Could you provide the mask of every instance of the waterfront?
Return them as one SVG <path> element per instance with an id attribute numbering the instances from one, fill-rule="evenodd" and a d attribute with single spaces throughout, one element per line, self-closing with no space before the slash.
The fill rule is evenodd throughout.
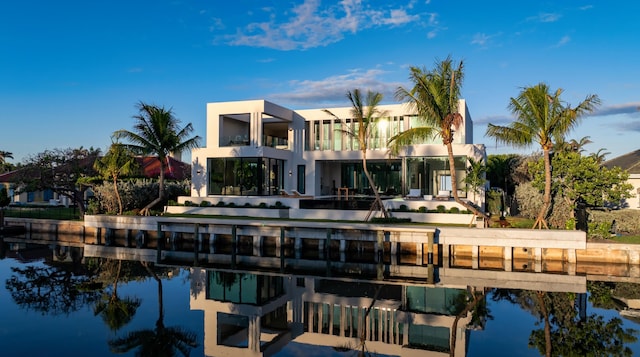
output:
<path id="1" fill-rule="evenodd" d="M 383 274 L 364 278 L 352 273 L 341 275 L 332 270 L 309 268 L 304 271 L 279 273 L 244 265 L 236 269 L 191 265 L 119 260 L 109 258 L 109 253 L 126 249 L 107 247 L 96 250 L 89 245 L 38 245 L 7 239 L 3 244 L 4 259 L 0 260 L 0 278 L 4 283 L 0 296 L 2 355 L 83 355 L 106 356 L 130 346 L 129 354 L 155 355 L 160 351 L 141 349 L 155 339 L 170 341 L 192 356 L 260 356 L 264 355 L 287 356 L 353 356 L 363 349 L 372 355 L 448 355 L 454 347 L 456 356 L 513 355 L 540 355 L 538 349 L 529 347 L 530 337 L 537 347 L 544 328 L 543 309 L 550 318 L 551 342 L 565 336 L 564 345 L 552 346 L 557 349 L 570 346 L 565 337 L 584 336 L 577 343 L 588 349 L 595 342 L 620 342 L 636 354 L 640 353 L 640 344 L 625 334 L 624 329 L 640 330 L 636 322 L 620 315 L 632 315 L 636 310 L 623 308 L 619 303 L 623 298 L 632 307 L 640 286 L 620 268 L 620 277 L 584 275 L 580 266 L 569 270 L 577 275 L 536 273 L 527 271 L 502 272 L 498 279 L 486 279 L 500 272 L 488 269 L 454 269 L 436 264 L 416 267 L 433 270 L 431 284 L 424 278 L 385 278 L 386 264 L 374 264 Z M 374 271 L 372 264 L 362 263 L 362 271 Z M 598 341 L 594 334 L 601 333 L 610 338 Z M 611 299 L 611 291 L 626 295 Z M 180 338 L 169 339 L 169 331 Z M 131 253 L 141 249 L 127 248 Z"/>

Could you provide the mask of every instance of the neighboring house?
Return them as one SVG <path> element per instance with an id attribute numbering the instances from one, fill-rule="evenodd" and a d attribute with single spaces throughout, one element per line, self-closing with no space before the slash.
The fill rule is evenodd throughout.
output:
<path id="1" fill-rule="evenodd" d="M 66 206 L 71 203 L 69 199 L 58 194 L 49 189 L 43 191 L 25 192 L 17 193 L 16 184 L 20 174 L 20 169 L 5 173 L 0 174 L 0 186 L 4 186 L 7 190 L 8 194 L 11 199 L 11 203 L 20 203 L 61 204 Z M 174 180 L 184 180 L 191 178 L 191 167 L 190 165 L 172 157 L 169 157 L 168 167 L 165 172 L 165 179 Z M 136 157 L 137 164 L 142 168 L 142 177 L 149 178 L 159 178 L 160 163 L 155 156 Z M 85 165 L 93 165 L 93 161 L 87 161 Z M 87 191 L 85 195 L 92 196 L 93 192 Z"/>
<path id="2" fill-rule="evenodd" d="M 633 197 L 628 200 L 628 208 L 635 209 L 640 209 L 640 150 L 637 150 L 614 158 L 605 162 L 604 165 L 609 168 L 616 166 L 626 170 L 629 174 L 629 178 L 627 182 L 634 186 L 632 190 Z"/>
<path id="3" fill-rule="evenodd" d="M 168 167 L 165 171 L 165 179 L 176 180 L 183 180 L 191 178 L 191 166 L 187 163 L 181 161 L 173 157 L 169 157 Z M 144 178 L 158 178 L 160 170 L 160 161 L 155 156 L 147 156 L 143 157 L 135 157 L 138 164 L 142 169 Z"/>
<path id="4" fill-rule="evenodd" d="M 361 154 L 357 141 L 344 133 L 345 128 L 357 129 L 357 123 L 350 118 L 350 107 L 292 110 L 264 100 L 207 103 L 207 116 L 206 147 L 192 149 L 192 197 L 231 196 L 276 196 L 284 192 L 295 192 L 308 196 L 334 196 L 346 193 L 368 195 L 372 193 L 362 167 Z M 407 105 L 379 105 L 380 110 L 388 111 L 388 117 L 381 118 L 373 129 L 367 155 L 368 167 L 379 193 L 388 196 L 407 195 L 410 191 L 422 195 L 435 195 L 452 189 L 447 151 L 440 138 L 407 147 L 396 156 L 390 156 L 386 143 L 390 137 L 419 124 L 415 115 L 407 111 Z M 464 122 L 455 135 L 453 148 L 460 196 L 467 197 L 463 182 L 468 156 L 477 160 L 486 159 L 485 145 L 472 143 L 473 134 L 471 118 L 464 100 L 460 100 L 459 105 Z M 336 115 L 337 119 L 326 113 L 325 109 Z"/>

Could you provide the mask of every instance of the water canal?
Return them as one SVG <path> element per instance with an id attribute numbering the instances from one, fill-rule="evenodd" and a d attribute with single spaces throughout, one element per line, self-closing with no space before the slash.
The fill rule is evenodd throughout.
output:
<path id="1" fill-rule="evenodd" d="M 3 238 L 0 253 L 0 356 L 109 356 L 115 354 L 151 356 L 166 355 L 221 356 L 357 356 L 362 354 L 380 356 L 541 356 L 549 347 L 554 355 L 640 355 L 639 331 L 640 285 L 624 271 L 630 267 L 565 267 L 549 272 L 526 268 L 527 262 L 514 262 L 512 271 L 498 271 L 490 261 L 480 262 L 478 270 L 463 261 L 416 264 L 416 259 L 399 257 L 394 263 L 372 259 L 366 251 L 349 253 L 347 269 L 330 268 L 321 254 L 305 252 L 293 271 L 251 264 L 192 264 L 188 260 L 157 263 L 155 250 L 63 243 L 36 244 L 40 238 Z M 405 274 L 390 274 L 402 269 Z M 586 271 L 603 273 L 586 275 Z"/>

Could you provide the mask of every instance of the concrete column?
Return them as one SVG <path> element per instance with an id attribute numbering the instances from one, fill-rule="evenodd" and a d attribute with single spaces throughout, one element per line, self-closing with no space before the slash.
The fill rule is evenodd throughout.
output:
<path id="1" fill-rule="evenodd" d="M 635 265 L 640 264 L 640 251 L 634 250 L 629 250 L 628 253 L 628 264 L 633 265 Z M 574 254 L 575 256 L 575 252 L 574 250 Z"/>
<path id="2" fill-rule="evenodd" d="M 391 242 L 390 245 L 390 254 L 393 256 L 398 254 L 398 242 Z"/>
<path id="3" fill-rule="evenodd" d="M 307 320 L 308 332 L 313 333 L 314 331 L 313 319 L 314 313 L 314 307 L 315 303 L 311 302 L 308 302 L 309 310 L 308 308 Z"/>
<path id="4" fill-rule="evenodd" d="M 260 352 L 260 337 L 261 331 L 260 324 L 261 316 L 249 316 L 248 339 L 248 347 L 250 351 L 256 352 Z"/>
<path id="5" fill-rule="evenodd" d="M 323 333 L 323 320 L 324 316 L 323 307 L 324 304 L 318 304 L 318 333 L 321 334 Z"/>
<path id="6" fill-rule="evenodd" d="M 505 271 L 510 272 L 512 271 L 513 265 L 513 247 L 504 247 L 504 267 Z"/>
<path id="7" fill-rule="evenodd" d="M 542 272 L 542 248 L 534 248 L 534 256 L 535 272 Z"/>
<path id="8" fill-rule="evenodd" d="M 299 237 L 295 237 L 294 240 L 294 247 L 295 257 L 296 259 L 300 259 L 301 255 L 302 243 L 302 238 Z"/>
<path id="9" fill-rule="evenodd" d="M 101 227 L 97 227 L 95 233 L 95 237 L 96 243 L 97 245 L 101 245 L 102 228 Z M 28 223 L 28 233 L 29 231 L 28 239 L 31 239 L 31 235 L 30 232 L 32 231 L 31 227 L 31 223 Z"/>
<path id="10" fill-rule="evenodd" d="M 472 268 L 474 269 L 478 269 L 479 267 L 479 246 L 472 246 Z"/>
<path id="11" fill-rule="evenodd" d="M 423 263 L 423 243 L 420 242 L 416 244 L 416 265 L 421 266 Z"/>
<path id="12" fill-rule="evenodd" d="M 214 233 L 210 233 L 209 238 L 209 250 L 210 254 L 215 254 L 216 251 L 215 250 L 216 234 Z"/>
<path id="13" fill-rule="evenodd" d="M 328 334 L 331 335 L 333 334 L 334 314 L 334 309 L 333 304 L 329 304 L 328 313 L 329 313 L 328 326 Z"/>
<path id="14" fill-rule="evenodd" d="M 252 237 L 253 248 L 252 255 L 257 257 L 261 256 L 263 240 L 263 236 L 259 235 Z"/>
<path id="15" fill-rule="evenodd" d="M 346 310 L 344 306 L 340 305 L 340 328 L 339 335 L 340 337 L 344 337 L 345 336 L 346 322 L 345 310 Z"/>

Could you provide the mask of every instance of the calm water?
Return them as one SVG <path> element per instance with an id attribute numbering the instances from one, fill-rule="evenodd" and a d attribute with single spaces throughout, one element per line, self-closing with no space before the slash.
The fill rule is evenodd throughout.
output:
<path id="1" fill-rule="evenodd" d="M 416 279 L 411 281 L 361 280 L 354 278 L 325 277 L 318 274 L 302 275 L 165 265 L 87 256 L 82 248 L 29 245 L 4 242 L 0 264 L 0 356 L 109 356 L 115 354 L 153 356 L 164 355 L 219 356 L 357 356 L 359 352 L 381 356 L 418 356 L 437 351 L 434 356 L 448 356 L 451 352 L 452 339 L 456 356 L 540 356 L 549 345 L 554 353 L 585 355 L 587 350 L 595 355 L 640 355 L 640 343 L 636 341 L 640 325 L 630 316 L 635 310 L 626 308 L 640 299 L 640 285 L 628 282 L 585 282 L 584 291 L 558 292 L 551 279 L 548 291 L 519 289 L 528 284 L 517 281 L 501 281 L 498 285 L 513 287 L 509 290 L 491 287 L 448 283 L 435 268 L 436 284 L 427 284 Z M 568 286 L 580 291 L 581 278 Z M 539 279 L 550 279 L 547 274 Z"/>

